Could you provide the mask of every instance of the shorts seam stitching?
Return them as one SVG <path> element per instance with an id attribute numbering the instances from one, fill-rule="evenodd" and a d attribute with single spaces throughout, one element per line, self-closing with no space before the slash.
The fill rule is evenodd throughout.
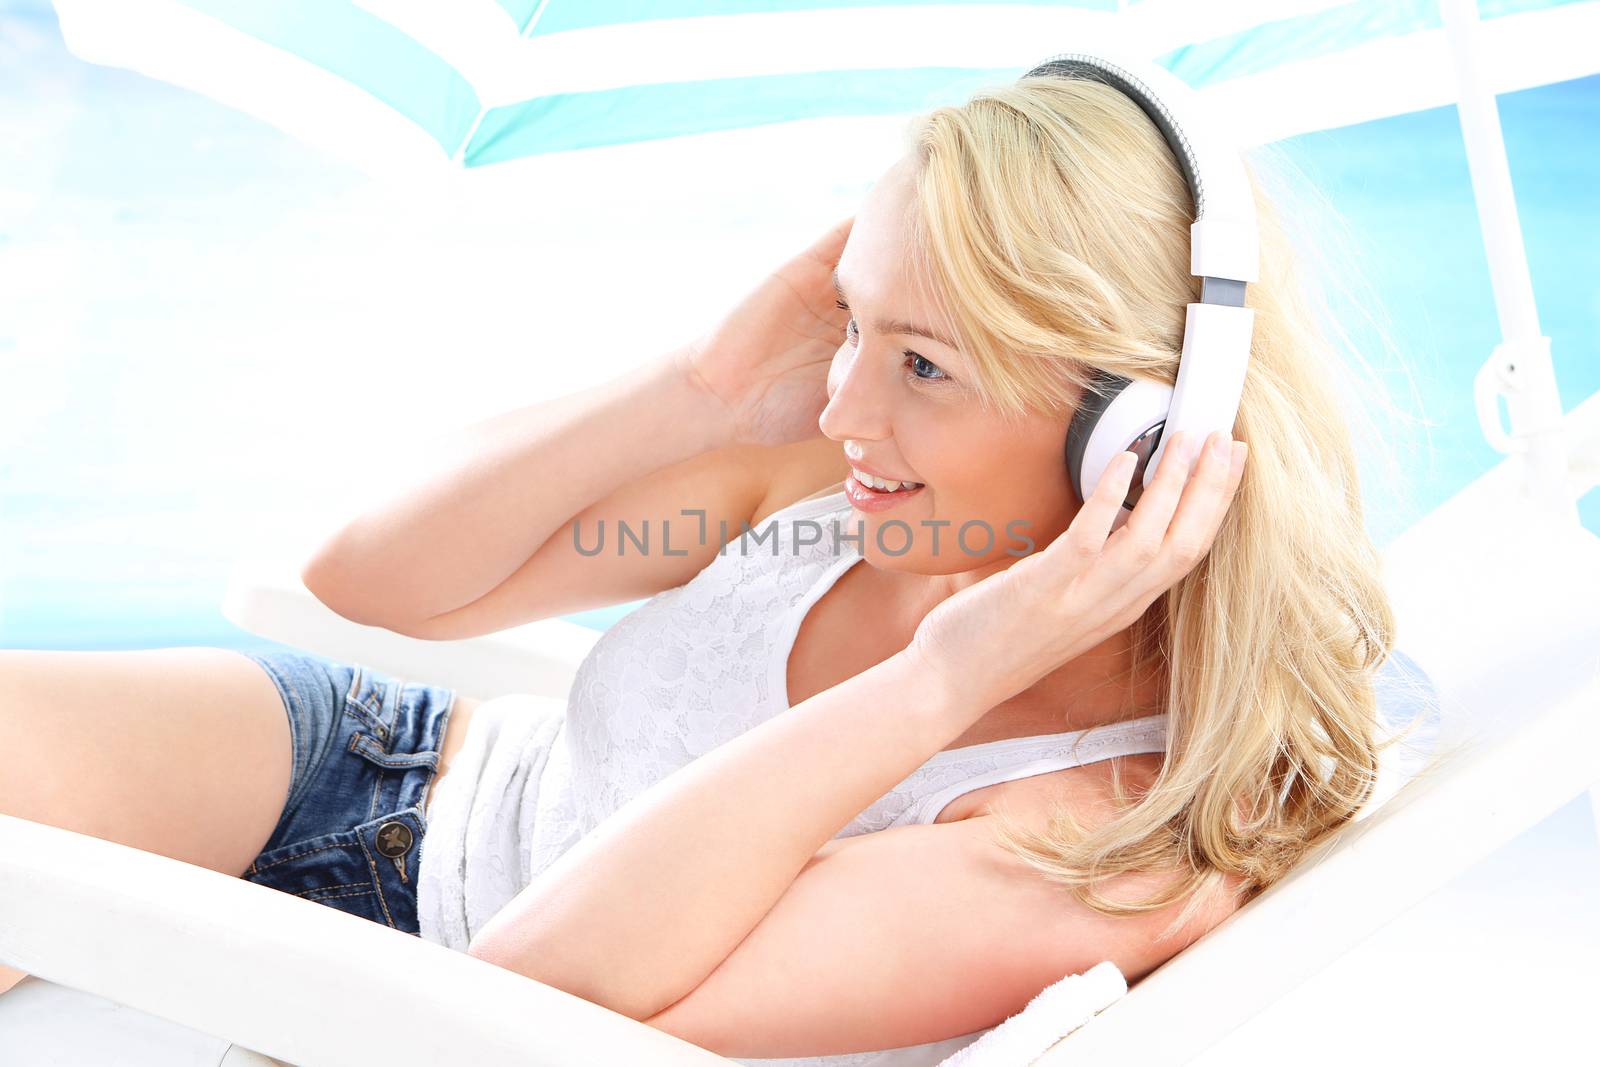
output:
<path id="1" fill-rule="evenodd" d="M 367 859 L 372 876 L 372 880 L 379 904 L 383 910 L 386 920 L 391 927 L 399 929 L 389 909 L 382 889 L 380 873 L 370 851 L 367 847 L 365 841 L 358 835 L 357 841 Z"/>
<path id="2" fill-rule="evenodd" d="M 350 888 L 370 891 L 370 886 L 366 883 L 341 883 L 332 885 L 316 887 L 309 889 L 297 891 L 294 895 L 303 896 L 312 893 L 322 892 L 326 890 Z M 354 895 L 352 894 L 340 894 L 343 895 Z"/>
<path id="3" fill-rule="evenodd" d="M 330 894 L 313 898 L 306 895 L 318 890 L 307 890 L 295 895 L 314 903 L 318 903 L 322 901 L 372 895 L 373 890 L 369 887 L 354 892 Z"/>
<path id="4" fill-rule="evenodd" d="M 251 867 L 251 872 L 258 872 L 266 870 L 288 861 L 332 849 L 346 847 L 345 842 L 320 846 L 277 858 L 264 865 L 253 863 Z"/>
<path id="5" fill-rule="evenodd" d="M 303 748 L 300 733 L 300 721 L 304 715 L 304 709 L 296 690 L 272 663 L 268 657 L 251 654 L 250 658 L 264 669 L 287 704 L 286 710 L 291 736 L 291 748 L 290 789 L 280 813 L 279 824 L 274 828 L 273 835 L 283 825 L 303 798 L 310 776 L 310 755 L 308 751 L 306 773 L 296 781 L 300 754 Z"/>

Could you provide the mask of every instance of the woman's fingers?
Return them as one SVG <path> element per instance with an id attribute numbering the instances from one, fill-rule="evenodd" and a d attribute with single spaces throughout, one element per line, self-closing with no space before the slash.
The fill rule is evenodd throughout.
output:
<path id="1" fill-rule="evenodd" d="M 1228 446 L 1223 457 L 1217 457 L 1209 447 L 1197 468 L 1167 534 L 1167 547 L 1183 574 L 1192 568 L 1209 549 L 1242 480 L 1243 462 L 1234 467 L 1231 458 L 1234 450 L 1245 447 L 1242 442 L 1225 442 Z"/>
<path id="2" fill-rule="evenodd" d="M 1137 464 L 1137 456 L 1124 450 L 1113 459 L 1088 498 L 1058 540 L 1064 542 L 1073 555 L 1081 559 L 1097 556 L 1104 545 L 1117 515 L 1128 493 L 1133 472 Z"/>
<path id="3" fill-rule="evenodd" d="M 1153 563 L 1160 550 L 1191 470 L 1193 437 L 1189 432 L 1179 432 L 1164 450 L 1154 479 L 1143 491 L 1126 525 L 1119 533 L 1118 547 L 1130 556 L 1129 562 L 1140 571 Z"/>
<path id="4" fill-rule="evenodd" d="M 1108 588 L 1129 594 L 1141 582 L 1156 592 L 1163 591 L 1194 566 L 1207 549 L 1237 489 L 1242 471 L 1231 471 L 1229 459 L 1216 460 L 1205 447 L 1208 438 L 1195 443 L 1189 433 L 1177 433 L 1165 449 L 1155 478 L 1144 490 L 1126 525 L 1113 536 L 1110 531 L 1126 497 L 1137 462 L 1131 452 L 1119 453 L 1067 529 L 1047 550 L 1046 556 L 1071 559 L 1068 568 L 1076 574 L 1110 547 L 1096 578 L 1103 576 Z M 1189 449 L 1201 450 L 1198 462 Z"/>

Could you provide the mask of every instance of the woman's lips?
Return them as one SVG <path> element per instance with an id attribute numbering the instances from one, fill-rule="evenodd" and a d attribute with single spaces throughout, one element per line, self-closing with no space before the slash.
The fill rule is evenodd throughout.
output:
<path id="1" fill-rule="evenodd" d="M 852 474 L 845 479 L 845 490 L 847 497 L 854 508 L 863 512 L 881 512 L 897 506 L 925 490 L 925 485 L 910 489 L 903 489 L 892 491 L 881 491 L 870 488 L 859 481 Z"/>

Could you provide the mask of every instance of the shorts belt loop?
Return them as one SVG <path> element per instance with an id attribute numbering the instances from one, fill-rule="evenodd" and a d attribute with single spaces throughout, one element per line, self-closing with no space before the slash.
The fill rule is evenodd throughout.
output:
<path id="1" fill-rule="evenodd" d="M 346 707 L 359 709 L 369 727 L 387 747 L 395 720 L 394 715 L 395 708 L 390 686 L 376 682 L 374 671 L 362 664 L 357 663 L 353 665 L 351 684 L 345 698 Z"/>
<path id="2" fill-rule="evenodd" d="M 406 682 L 403 678 L 392 676 L 389 683 L 385 685 L 382 692 L 379 713 L 380 722 L 387 728 L 394 726 L 398 721 L 398 704 Z"/>
<path id="3" fill-rule="evenodd" d="M 346 705 L 358 703 L 357 697 L 361 690 L 365 673 L 365 669 L 362 664 L 352 664 L 352 672 L 350 684 L 344 699 Z"/>

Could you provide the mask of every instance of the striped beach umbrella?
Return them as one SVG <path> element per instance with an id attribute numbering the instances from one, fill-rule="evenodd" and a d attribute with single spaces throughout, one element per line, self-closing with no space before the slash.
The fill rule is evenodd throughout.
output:
<path id="1" fill-rule="evenodd" d="M 66 44 L 81 59 L 135 70 L 209 95 L 382 176 L 435 167 L 487 168 L 555 152 L 808 120 L 903 115 L 961 99 L 978 87 L 1014 79 L 1049 54 L 1100 44 L 1155 61 L 1222 106 L 1247 145 L 1454 102 L 1457 79 L 1438 0 L 1252 0 L 1036 0 L 1022 3 L 811 0 L 54 0 Z M 1476 6 L 1493 46 L 1489 90 L 1500 93 L 1600 71 L 1600 3 L 1556 0 L 1482 0 Z"/>

